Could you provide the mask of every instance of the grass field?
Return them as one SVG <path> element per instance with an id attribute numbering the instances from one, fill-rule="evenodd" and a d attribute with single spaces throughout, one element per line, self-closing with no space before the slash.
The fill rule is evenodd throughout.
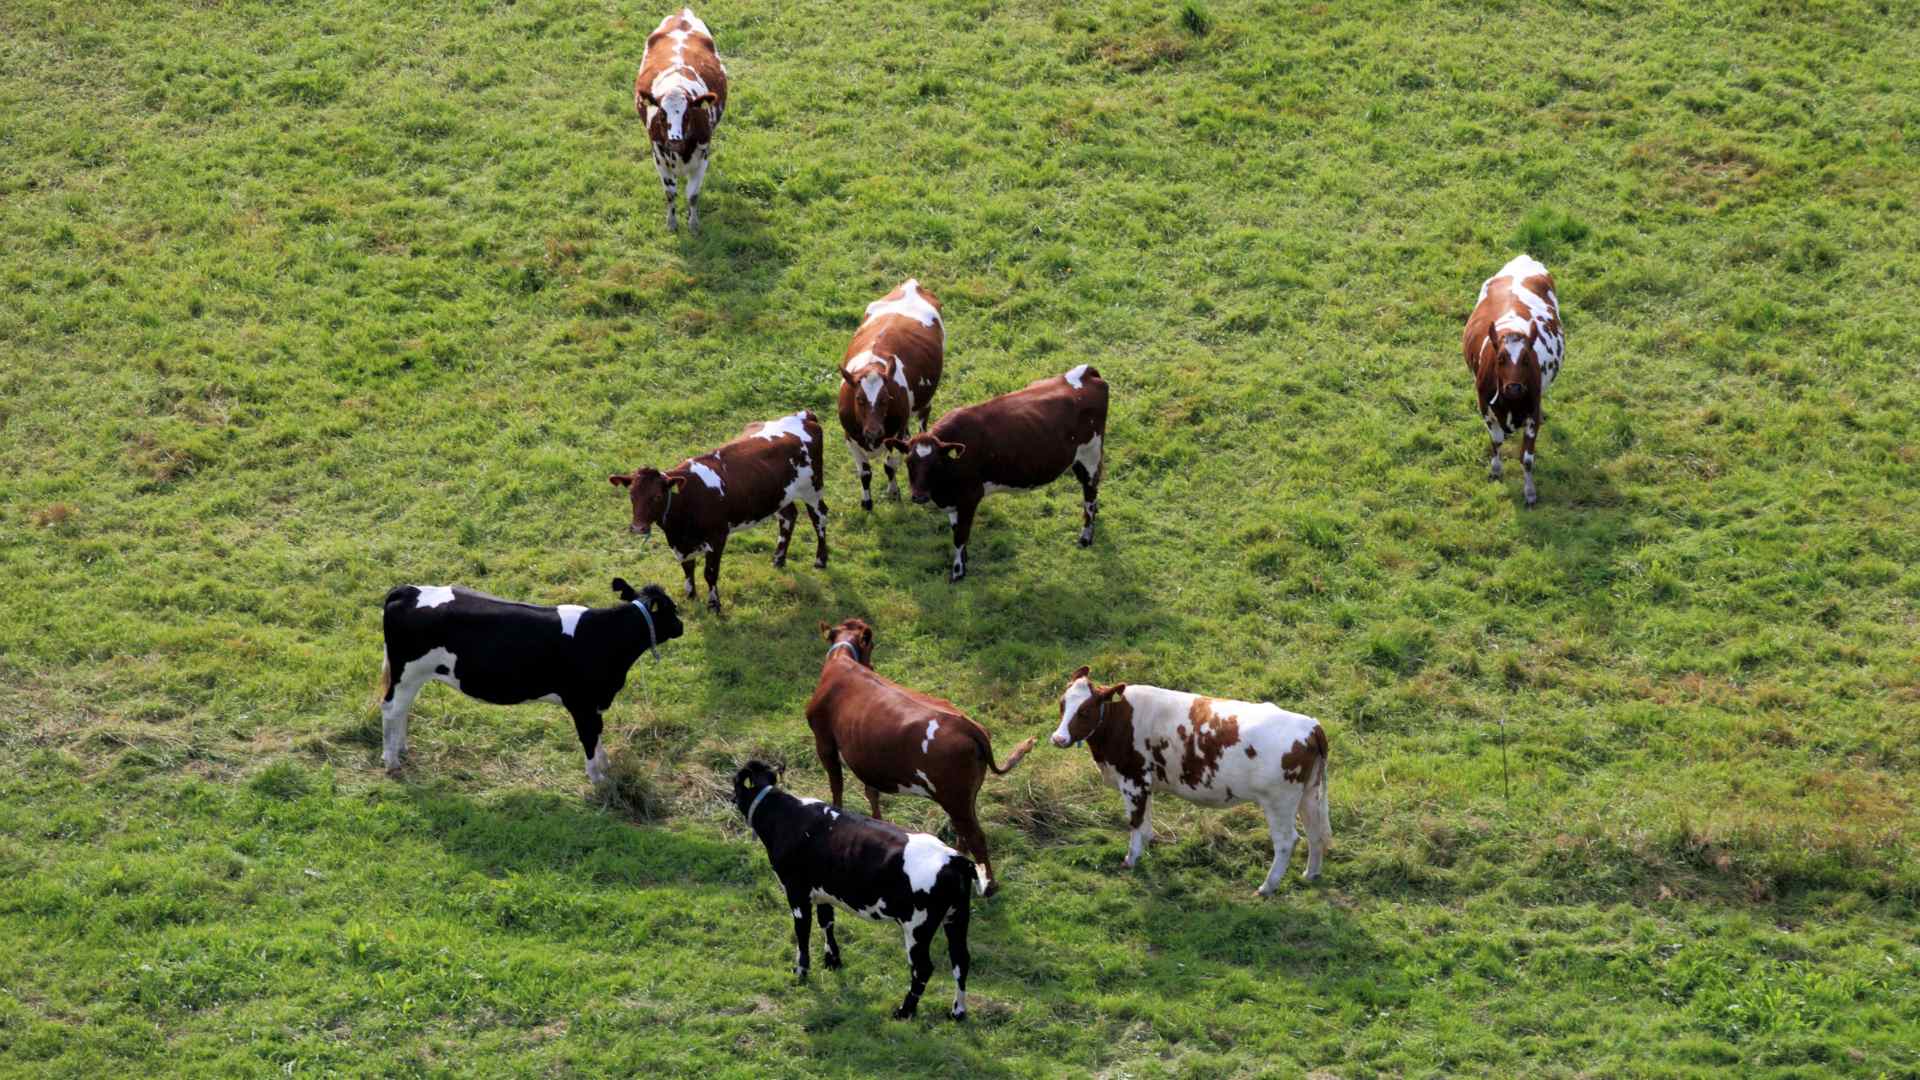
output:
<path id="1" fill-rule="evenodd" d="M 1890 2 L 1048 3 L 990 0 L 701 5 L 734 79 L 697 236 L 669 235 L 629 85 L 657 9 L 583 0 L 296 4 L 10 0 L 0 7 L 0 951 L 0 1074 L 350 1074 L 1831 1076 L 1920 1076 L 1920 382 L 1920 13 Z M 950 346 L 936 413 L 1090 361 L 1115 388 L 1099 542 L 1081 551 L 1076 486 L 986 502 L 963 585 L 947 585 L 945 519 L 906 503 L 862 515 L 845 449 L 828 448 L 831 568 L 772 570 L 770 528 L 730 545 L 723 618 L 688 610 L 688 635 L 642 665 L 608 719 L 620 790 L 594 795 L 563 711 L 422 694 L 403 776 L 378 769 L 379 598 L 396 582 L 454 582 L 539 602 L 608 603 L 612 575 L 678 586 L 678 566 L 630 536 L 609 472 L 674 461 L 799 405 L 831 418 L 835 365 L 865 303 L 914 274 L 944 300 Z M 1270 852 L 1257 811 L 1157 807 L 1158 843 L 1130 874 L 1120 805 L 1084 753 L 1043 747 L 985 797 L 1003 894 L 975 907 L 972 1024 L 947 1024 L 937 978 L 920 1021 L 886 1021 L 906 978 L 896 929 L 846 924 L 847 970 L 792 984 L 789 922 L 761 850 L 720 794 L 747 755 L 785 760 L 801 793 L 825 792 L 800 712 L 819 669 L 819 619 L 874 620 L 881 671 L 960 702 L 1008 748 L 1048 730 L 1068 671 L 1277 702 L 1322 718 L 1331 737 L 1334 850 L 1323 881 L 1252 899 Z M 1538 510 L 1520 507 L 1518 469 L 1491 483 L 1457 335 L 1481 280 L 1523 248 L 1556 271 L 1569 345 L 1541 441 Z M 893 800 L 903 823 L 944 828 L 931 803 Z"/>

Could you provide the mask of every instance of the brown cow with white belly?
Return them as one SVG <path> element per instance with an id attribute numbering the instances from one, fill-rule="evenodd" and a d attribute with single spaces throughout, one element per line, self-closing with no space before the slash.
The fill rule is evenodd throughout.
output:
<path id="1" fill-rule="evenodd" d="M 904 439 L 909 433 L 909 421 L 917 417 L 922 432 L 927 428 L 931 401 L 941 379 L 944 354 L 944 327 L 938 300 L 910 278 L 880 300 L 868 305 L 862 322 L 843 356 L 838 404 L 839 417 L 859 475 L 863 509 L 872 511 L 870 458 L 884 455 L 888 497 L 898 500 L 897 456 L 883 445 L 887 439 Z"/>
<path id="2" fill-rule="evenodd" d="M 818 756 L 828 775 L 833 807 L 842 807 L 843 785 L 842 761 L 864 785 L 873 818 L 881 818 L 880 794 L 916 794 L 931 798 L 950 816 L 959 844 L 981 865 L 982 895 L 991 896 L 998 889 L 977 815 L 977 797 L 988 771 L 1000 776 L 1012 770 L 1038 740 L 1025 740 L 1002 766 L 994 764 L 989 733 L 950 702 L 900 686 L 872 670 L 873 630 L 857 617 L 821 630 L 829 644 L 817 687 L 805 710 Z"/>
<path id="3" fill-rule="evenodd" d="M 1296 840 L 1296 813 L 1305 820 L 1309 852 L 1306 879 L 1317 879 L 1331 839 L 1327 790 L 1327 739 L 1318 721 L 1267 703 L 1250 703 L 1173 691 L 1145 685 L 1095 686 L 1084 665 L 1074 673 L 1061 699 L 1061 721 L 1051 740 L 1062 749 L 1085 740 L 1105 779 L 1119 790 L 1128 811 L 1131 839 L 1123 865 L 1132 868 L 1142 856 L 1151 837 L 1150 798 L 1156 792 L 1166 792 L 1200 805 L 1224 807 L 1251 800 L 1265 813 L 1274 849 L 1272 866 L 1257 895 L 1271 895 L 1285 875 Z"/>
<path id="4" fill-rule="evenodd" d="M 954 556 L 948 579 L 955 582 L 966 574 L 966 548 L 980 499 L 998 491 L 1038 489 L 1071 470 L 1083 487 L 1083 526 L 1078 543 L 1091 546 L 1104 459 L 1103 441 L 1108 409 L 1108 387 L 1097 371 L 1084 364 L 1052 378 L 1039 380 L 1020 390 L 947 413 L 927 431 L 908 440 L 888 439 L 886 445 L 906 455 L 913 502 L 933 504 L 947 511 L 953 531 Z"/>
<path id="5" fill-rule="evenodd" d="M 646 124 L 654 158 L 665 193 L 668 229 L 676 230 L 675 201 L 677 181 L 685 181 L 689 226 L 699 230 L 698 202 L 707 169 L 713 132 L 725 111 L 728 87 L 727 76 L 707 27 L 689 8 L 665 18 L 650 36 L 635 81 L 635 110 Z"/>
<path id="6" fill-rule="evenodd" d="M 1493 480 L 1501 477 L 1500 447 L 1507 434 L 1523 430 L 1524 498 L 1530 509 L 1537 499 L 1533 475 L 1536 436 L 1544 420 L 1541 404 L 1561 365 L 1565 347 L 1553 281 L 1547 268 L 1529 255 L 1518 255 L 1484 284 L 1463 332 L 1463 354 L 1476 386 L 1476 404 L 1491 438 L 1489 474 Z"/>
<path id="7" fill-rule="evenodd" d="M 721 557 L 729 535 L 778 516 L 779 534 L 772 565 L 783 567 L 800 506 L 804 505 L 817 538 L 816 567 L 825 568 L 829 556 L 824 528 L 827 509 L 821 494 L 822 428 L 812 412 L 805 410 L 776 420 L 748 425 L 738 438 L 711 452 L 693 457 L 664 472 L 650 467 L 608 477 L 612 484 L 628 488 L 632 507 L 631 531 L 647 538 L 658 523 L 675 558 L 681 561 L 688 597 L 694 596 L 694 561 L 704 551 L 708 608 L 717 613 L 720 609 L 717 585 Z"/>

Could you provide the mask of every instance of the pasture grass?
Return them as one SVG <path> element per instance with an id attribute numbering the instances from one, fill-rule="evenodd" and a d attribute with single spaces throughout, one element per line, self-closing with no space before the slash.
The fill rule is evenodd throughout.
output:
<path id="1" fill-rule="evenodd" d="M 1920 33 L 1912 5 L 1868 2 L 1651 4 L 846 2 L 702 5 L 735 81 L 697 236 L 669 236 L 629 85 L 656 11 L 586 0 L 82 5 L 12 0 L 0 22 L 0 929 L 0 1069 L 12 1075 L 233 1074 L 1167 1075 L 1910 1076 L 1920 1071 L 1916 746 L 1920 516 L 1913 296 L 1920 295 Z M 771 530 L 735 537 L 721 584 L 728 608 L 640 667 L 608 720 L 621 783 L 593 795 L 561 711 L 422 694 L 404 776 L 378 771 L 378 601 L 392 583 L 453 581 L 538 602 L 606 603 L 612 575 L 677 584 L 678 567 L 628 536 L 609 472 L 672 462 L 799 405 L 831 418 L 834 365 L 865 303 L 912 274 L 944 300 L 950 341 L 941 410 L 1091 362 L 1115 387 L 1099 542 L 1080 551 L 1074 486 L 986 503 L 964 585 L 945 584 L 945 521 L 905 503 L 862 514 L 845 451 L 830 446 L 831 568 L 770 568 Z M 905 979 L 895 930 L 844 923 L 849 969 L 792 985 L 789 923 L 760 850 L 721 798 L 729 770 L 750 754 L 785 761 L 797 790 L 824 792 L 800 713 L 821 658 L 816 622 L 858 614 L 877 624 L 881 670 L 962 703 L 1008 748 L 1046 730 L 1068 671 L 1278 702 L 1322 718 L 1331 734 L 1335 849 L 1322 882 L 1252 899 L 1269 852 L 1257 813 L 1157 806 L 1158 841 L 1129 874 L 1119 805 L 1083 753 L 1042 748 L 985 796 L 1003 895 L 976 907 L 972 1024 L 949 1026 L 937 978 L 919 1023 L 885 1021 Z M 1491 484 L 1457 336 L 1481 280 L 1523 247 L 1555 270 L 1570 344 L 1541 445 L 1538 510 L 1520 508 L 1518 468 Z M 945 828 L 924 801 L 893 800 L 903 823 Z"/>

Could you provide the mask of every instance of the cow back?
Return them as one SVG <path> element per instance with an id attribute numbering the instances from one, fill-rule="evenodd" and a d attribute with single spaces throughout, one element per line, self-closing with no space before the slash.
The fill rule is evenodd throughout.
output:
<path id="1" fill-rule="evenodd" d="M 929 429 L 940 441 L 966 444 L 968 455 L 976 455 L 974 467 L 982 481 L 1016 487 L 1035 487 L 1064 473 L 1074 462 L 1076 451 L 1096 436 L 1104 436 L 1108 405 L 1108 386 L 1093 368 L 1083 365 L 1064 375 L 1034 381 L 1023 389 L 947 413 Z"/>

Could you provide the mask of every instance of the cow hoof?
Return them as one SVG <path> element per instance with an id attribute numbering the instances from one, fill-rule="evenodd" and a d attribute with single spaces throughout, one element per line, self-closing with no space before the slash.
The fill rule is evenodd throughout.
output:
<path id="1" fill-rule="evenodd" d="M 783 554 L 776 556 L 773 560 L 773 567 L 777 569 L 785 568 L 786 558 Z"/>
<path id="2" fill-rule="evenodd" d="M 813 566 L 817 569 L 825 569 L 828 564 L 827 560 L 823 558 L 819 558 L 814 561 Z"/>
<path id="3" fill-rule="evenodd" d="M 804 983 L 808 981 L 809 969 L 802 967 L 796 967 L 794 970 L 798 982 Z"/>
<path id="4" fill-rule="evenodd" d="M 871 498 L 866 498 L 861 501 L 861 506 L 864 511 L 870 512 L 875 508 Z"/>
<path id="5" fill-rule="evenodd" d="M 948 579 L 950 584 L 959 582 L 965 578 L 965 571 L 954 571 L 950 570 Z"/>
<path id="6" fill-rule="evenodd" d="M 837 952 L 827 953 L 824 959 L 824 965 L 830 970 L 840 970 L 843 966 L 843 962 L 840 956 Z"/>
<path id="7" fill-rule="evenodd" d="M 1093 535 L 1082 533 L 1078 540 L 1078 544 L 1082 547 L 1091 547 L 1093 543 Z"/>
<path id="8" fill-rule="evenodd" d="M 894 1010 L 892 1014 L 892 1018 L 898 1020 L 908 1020 L 913 1018 L 918 1010 L 914 1006 L 902 1005 Z"/>
<path id="9" fill-rule="evenodd" d="M 716 601 L 709 601 L 706 605 L 707 609 L 714 615 L 720 615 L 722 610 L 720 604 Z"/>
<path id="10" fill-rule="evenodd" d="M 956 1010 L 951 1013 L 951 1017 L 955 1022 L 964 1023 L 967 1019 L 967 1012 L 964 1010 Z"/>

